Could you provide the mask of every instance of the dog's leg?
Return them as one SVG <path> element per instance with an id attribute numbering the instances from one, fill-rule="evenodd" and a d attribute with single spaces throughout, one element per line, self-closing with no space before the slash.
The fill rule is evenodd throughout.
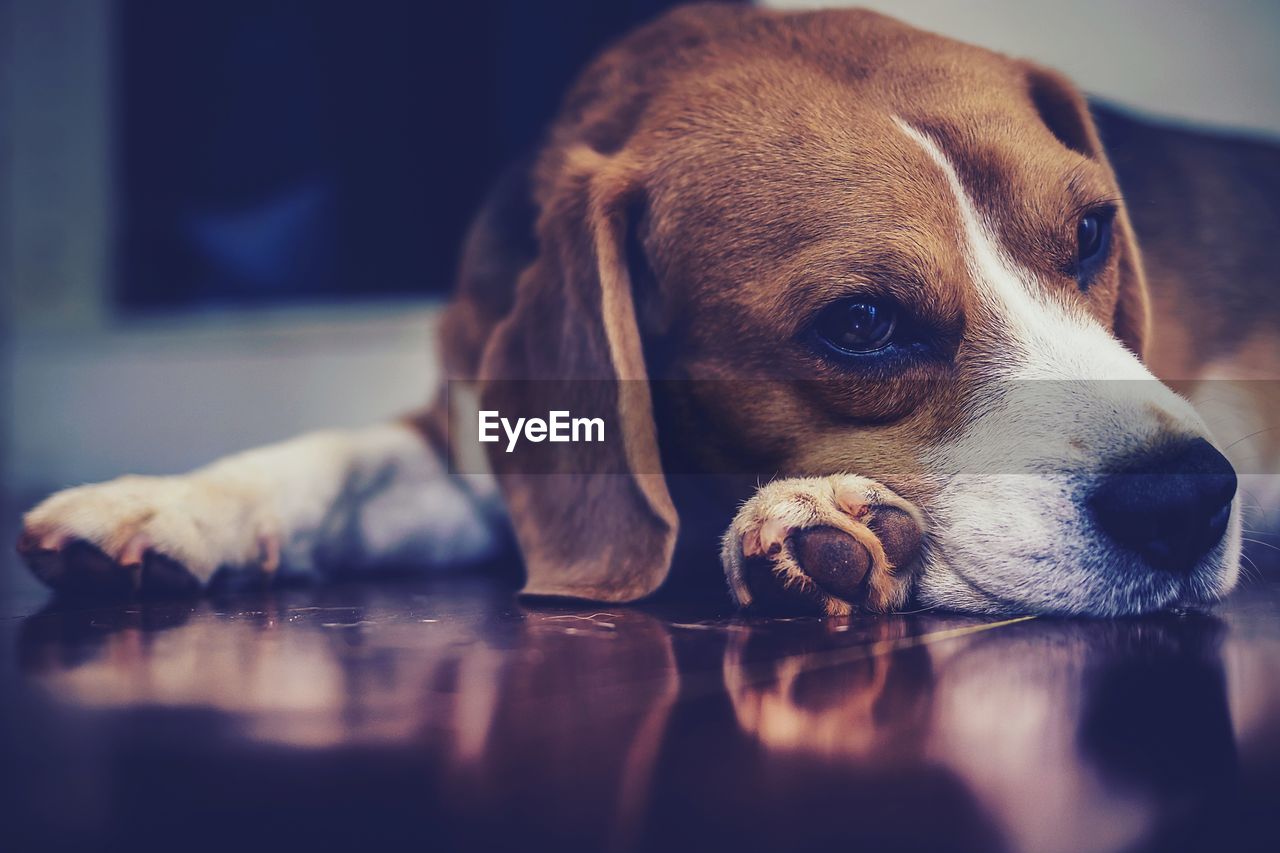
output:
<path id="1" fill-rule="evenodd" d="M 879 483 L 853 474 L 822 477 L 786 479 L 767 484 L 743 505 L 723 538 L 721 559 L 731 591 L 740 606 L 767 609 L 816 609 L 829 615 L 847 615 L 856 607 L 883 612 L 902 606 L 907 597 L 924 530 L 923 518 L 915 507 Z"/>
<path id="2" fill-rule="evenodd" d="M 237 454 L 185 475 L 161 477 L 128 476 L 103 483 L 72 488 L 53 495 L 27 514 L 18 548 L 37 575 L 56 588 L 154 588 L 204 585 L 219 568 L 303 571 L 320 568 L 438 565 L 483 558 L 496 542 L 492 494 L 476 494 L 462 481 L 449 475 L 447 463 L 412 425 L 393 423 L 360 430 L 320 432 Z"/>

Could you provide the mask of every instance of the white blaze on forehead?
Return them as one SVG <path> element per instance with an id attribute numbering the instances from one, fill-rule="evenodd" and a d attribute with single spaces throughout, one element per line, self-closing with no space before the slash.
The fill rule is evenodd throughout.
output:
<path id="1" fill-rule="evenodd" d="M 952 164 L 932 138 L 895 116 L 894 121 L 904 134 L 918 144 L 943 173 L 955 199 L 963 227 L 964 252 L 972 280 L 985 307 L 999 317 L 1008 336 L 1006 357 L 1001 358 L 1006 379 L 1155 379 L 1139 360 L 1091 316 L 1049 293 L 1031 272 L 1019 266 L 1001 246 L 989 222 L 981 215 L 966 190 Z"/>

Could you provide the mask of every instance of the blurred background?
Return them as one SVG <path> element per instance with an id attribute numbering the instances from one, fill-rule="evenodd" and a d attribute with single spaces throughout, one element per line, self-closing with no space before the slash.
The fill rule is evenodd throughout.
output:
<path id="1" fill-rule="evenodd" d="M 571 76 L 604 42 L 674 3 L 657 0 L 478 0 L 447 4 L 402 0 L 0 0 L 0 402 L 4 489 L 19 505 L 53 488 L 119 474 L 181 471 L 231 451 L 313 427 L 362 423 L 409 409 L 426 400 L 434 376 L 430 324 L 451 281 L 459 239 L 489 181 L 503 163 L 531 147 Z M 1270 134 L 1280 133 L 1280 6 L 1275 0 L 900 0 L 864 3 L 919 25 L 1056 66 L 1096 94 L 1149 113 Z"/>

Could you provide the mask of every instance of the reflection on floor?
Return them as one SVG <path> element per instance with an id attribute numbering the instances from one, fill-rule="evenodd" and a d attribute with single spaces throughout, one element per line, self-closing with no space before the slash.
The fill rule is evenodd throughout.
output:
<path id="1" fill-rule="evenodd" d="M 490 849 L 839 849 L 1092 850 L 1273 846 L 1280 837 L 1280 573 L 1267 566 L 1216 613 L 1121 621 L 981 620 L 932 614 L 852 619 L 746 620 L 729 615 L 632 608 L 551 606 L 518 600 L 503 584 L 474 578 L 341 585 L 189 602 L 55 605 L 40 595 L 15 594 L 0 610 L 0 772 L 6 780 L 0 824 L 7 849 L 212 848 Z"/>

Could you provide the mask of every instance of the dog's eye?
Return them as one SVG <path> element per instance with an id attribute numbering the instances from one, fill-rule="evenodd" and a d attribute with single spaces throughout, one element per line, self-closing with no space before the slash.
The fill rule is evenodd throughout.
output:
<path id="1" fill-rule="evenodd" d="M 1081 218 L 1078 227 L 1078 257 L 1082 262 L 1092 258 L 1098 254 L 1102 246 L 1104 225 L 1101 218 L 1098 214 L 1090 213 Z"/>
<path id="2" fill-rule="evenodd" d="M 884 349 L 892 342 L 897 325 L 897 308 L 891 304 L 864 298 L 852 298 L 834 303 L 822 311 L 814 327 L 817 336 L 826 344 L 841 352 L 851 354 L 868 354 Z"/>
<path id="3" fill-rule="evenodd" d="M 1113 211 L 1108 209 L 1089 212 L 1082 216 L 1077 225 L 1077 278 L 1082 288 L 1086 286 L 1107 257 L 1111 239 L 1111 230 Z"/>

